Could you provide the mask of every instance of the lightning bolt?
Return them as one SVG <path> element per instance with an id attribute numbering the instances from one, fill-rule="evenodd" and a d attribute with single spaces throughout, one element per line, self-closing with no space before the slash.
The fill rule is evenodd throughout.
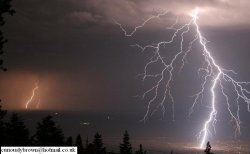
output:
<path id="1" fill-rule="evenodd" d="M 39 87 L 37 83 L 35 83 L 35 87 L 33 88 L 31 97 L 29 98 L 25 104 L 25 108 L 28 109 L 29 105 L 34 99 L 34 98 L 37 93 L 38 99 L 36 106 L 37 110 L 38 109 L 40 105 L 40 98 L 39 91 Z"/>
<path id="2" fill-rule="evenodd" d="M 172 116 L 174 121 L 174 97 L 172 96 L 171 89 L 173 82 L 175 72 L 177 68 L 176 65 L 180 63 L 181 65 L 178 71 L 181 71 L 185 65 L 187 56 L 192 50 L 193 44 L 197 43 L 201 45 L 202 48 L 201 53 L 204 59 L 202 66 L 197 71 L 198 75 L 201 75 L 201 88 L 194 96 L 194 101 L 189 111 L 189 116 L 194 112 L 194 108 L 199 101 L 203 102 L 203 98 L 206 88 L 210 90 L 211 95 L 210 106 L 209 108 L 211 109 L 207 118 L 202 126 L 201 130 L 198 134 L 198 138 L 200 141 L 199 147 L 203 148 L 208 139 L 208 135 L 212 135 L 212 131 L 216 133 L 215 125 L 217 121 L 217 111 L 216 107 L 217 101 L 216 89 L 219 88 L 223 97 L 225 98 L 226 106 L 235 130 L 235 137 L 241 134 L 240 106 L 239 105 L 240 100 L 242 100 L 246 103 L 248 112 L 250 112 L 250 101 L 249 96 L 250 92 L 246 87 L 250 82 L 243 82 L 235 80 L 232 76 L 232 74 L 238 74 L 232 70 L 228 70 L 223 68 L 217 64 L 215 59 L 207 47 L 207 41 L 201 33 L 198 23 L 200 8 L 195 8 L 190 15 L 191 19 L 177 29 L 178 17 L 174 24 L 167 28 L 167 30 L 175 30 L 170 40 L 160 42 L 146 45 L 143 46 L 138 44 L 132 45 L 138 48 L 143 52 L 150 50 L 153 53 L 149 60 L 145 66 L 142 74 L 139 74 L 142 78 L 143 83 L 148 78 L 156 80 L 156 83 L 142 94 L 141 98 L 144 99 L 151 94 L 152 97 L 147 102 L 147 110 L 142 120 L 145 121 L 158 110 L 161 109 L 164 117 L 166 109 L 166 104 L 168 98 L 170 100 L 172 108 Z M 132 37 L 139 29 L 144 27 L 149 22 L 155 19 L 159 19 L 168 14 L 165 12 L 154 16 L 152 16 L 146 20 L 140 25 L 134 28 L 131 32 L 127 32 L 119 22 L 115 21 L 116 23 L 124 33 L 125 37 Z M 180 36 L 180 48 L 169 61 L 166 61 L 162 53 L 165 46 L 173 44 L 173 43 Z M 194 32 L 193 37 L 189 42 L 187 49 L 184 49 L 183 43 L 185 34 L 192 33 L 192 28 Z M 231 85 L 233 88 L 232 92 L 237 96 L 231 101 L 229 95 L 225 90 L 225 85 Z M 150 73 L 149 68 L 151 66 L 159 65 L 159 62 L 162 68 L 159 73 Z M 231 108 L 231 104 L 232 102 L 236 103 L 237 110 L 235 113 Z"/>

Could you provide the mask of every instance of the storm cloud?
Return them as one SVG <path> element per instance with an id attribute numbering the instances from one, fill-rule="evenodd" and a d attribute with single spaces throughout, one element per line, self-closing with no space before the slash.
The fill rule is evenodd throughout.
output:
<path id="1" fill-rule="evenodd" d="M 133 96 L 141 93 L 141 80 L 137 80 L 136 76 L 141 72 L 147 58 L 142 56 L 138 49 L 130 47 L 131 44 L 138 43 L 145 44 L 164 39 L 171 34 L 165 28 L 173 23 L 178 15 L 182 20 L 189 19 L 189 15 L 195 7 L 199 7 L 202 11 L 199 21 L 205 36 L 210 41 L 209 48 L 215 52 L 216 58 L 226 68 L 239 70 L 239 74 L 243 74 L 242 78 L 247 79 L 248 72 L 245 67 L 248 63 L 249 33 L 249 1 L 204 0 L 86 0 L 82 1 L 78 0 L 24 0 L 20 1 L 13 1 L 13 6 L 17 13 L 12 17 L 7 17 L 7 23 L 4 29 L 4 33 L 9 40 L 5 47 L 5 63 L 10 71 L 1 76 L 0 81 L 2 83 L 0 89 L 5 105 L 9 108 L 23 108 L 25 100 L 29 97 L 30 91 L 36 81 L 39 81 L 44 94 L 41 94 L 43 103 L 41 107 L 45 109 L 62 109 L 66 109 L 113 110 L 121 110 L 126 112 L 132 108 L 136 110 L 140 106 L 145 106 L 145 104 L 140 104 Z M 130 30 L 147 18 L 160 12 L 165 12 L 169 13 L 160 20 L 154 21 L 140 30 L 134 38 L 125 39 L 120 28 L 115 24 L 114 20 L 118 21 Z M 12 91 L 18 85 L 20 85 L 14 94 Z M 240 57 L 242 62 L 237 62 Z"/>

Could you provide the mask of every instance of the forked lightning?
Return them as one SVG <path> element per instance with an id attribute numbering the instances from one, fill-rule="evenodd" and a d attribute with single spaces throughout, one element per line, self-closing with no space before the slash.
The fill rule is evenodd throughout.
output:
<path id="1" fill-rule="evenodd" d="M 142 75 L 144 81 L 149 78 L 154 78 L 157 82 L 150 88 L 143 93 L 142 97 L 143 99 L 149 95 L 153 96 L 147 103 L 147 109 L 143 119 L 144 121 L 159 109 L 162 109 L 162 113 L 164 114 L 166 110 L 166 99 L 170 99 L 172 104 L 173 118 L 174 120 L 174 98 L 171 92 L 171 87 L 173 83 L 174 72 L 177 67 L 175 67 L 175 63 L 181 63 L 180 72 L 185 64 L 187 56 L 191 51 L 194 43 L 199 43 L 203 49 L 200 51 L 205 61 L 197 71 L 201 76 L 202 83 L 201 83 L 199 92 L 194 95 L 194 101 L 190 109 L 190 114 L 194 113 L 194 107 L 198 102 L 203 100 L 203 96 L 207 87 L 210 90 L 211 94 L 210 104 L 211 110 L 207 118 L 203 124 L 200 132 L 198 133 L 200 142 L 199 148 L 203 148 L 208 139 L 208 136 L 212 134 L 212 129 L 215 133 L 215 127 L 217 111 L 216 107 L 218 94 L 216 96 L 216 89 L 219 88 L 221 92 L 222 96 L 224 96 L 228 112 L 235 127 L 235 136 L 240 135 L 241 133 L 241 129 L 240 110 L 239 101 L 242 100 L 246 103 L 248 111 L 250 112 L 250 98 L 249 100 L 250 91 L 246 87 L 250 82 L 246 82 L 236 81 L 231 75 L 236 73 L 232 70 L 225 69 L 218 65 L 218 64 L 206 46 L 207 41 L 202 34 L 198 22 L 200 9 L 198 7 L 192 11 L 190 20 L 185 24 L 177 28 L 176 29 L 178 20 L 171 26 L 167 30 L 171 29 L 175 31 L 169 40 L 143 46 L 136 44 L 134 45 L 143 51 L 150 48 L 153 54 L 149 61 L 145 66 Z M 166 61 L 165 58 L 162 54 L 162 48 L 173 43 L 177 36 L 180 36 L 180 50 L 176 51 L 176 52 L 170 61 Z M 160 18 L 168 13 L 166 12 L 149 18 L 140 25 L 134 28 L 130 33 L 126 31 L 120 23 L 116 22 L 124 33 L 125 37 L 132 37 L 137 31 L 139 29 L 143 27 L 153 19 Z M 191 29 L 194 29 L 193 39 L 189 40 L 189 45 L 187 49 L 184 49 L 184 37 L 187 33 L 191 33 Z M 233 92 L 236 97 L 232 101 L 225 89 L 225 84 L 230 84 L 233 88 Z M 162 68 L 160 73 L 156 74 L 149 73 L 149 67 L 157 65 L 160 63 Z M 231 103 L 236 103 L 237 111 L 233 112 Z M 163 91 L 160 86 L 165 86 Z"/>

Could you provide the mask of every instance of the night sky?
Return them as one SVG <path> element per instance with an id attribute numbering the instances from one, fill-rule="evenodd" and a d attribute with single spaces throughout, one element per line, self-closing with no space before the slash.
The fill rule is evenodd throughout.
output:
<path id="1" fill-rule="evenodd" d="M 197 6 L 204 10 L 200 16 L 199 23 L 202 33 L 209 42 L 208 47 L 218 64 L 224 68 L 235 70 L 238 74 L 234 79 L 245 81 L 250 81 L 250 51 L 250 23 L 249 16 L 250 2 L 246 0 L 165 0 L 60 0 L 23 0 L 11 2 L 17 13 L 12 17 L 6 16 L 7 23 L 4 27 L 4 34 L 9 41 L 5 46 L 5 65 L 9 70 L 5 73 L 1 73 L 0 80 L 0 92 L 3 107 L 12 110 L 25 110 L 25 103 L 29 98 L 36 83 L 39 83 L 41 102 L 39 110 L 66 110 L 97 113 L 118 113 L 122 115 L 134 115 L 138 121 L 142 118 L 146 110 L 146 102 L 135 97 L 141 94 L 150 87 L 150 82 L 144 85 L 137 76 L 142 72 L 149 55 L 142 53 L 136 48 L 130 46 L 136 43 L 143 44 L 153 43 L 161 40 L 168 39 L 173 33 L 165 29 L 175 22 L 176 16 L 180 17 L 182 22 L 189 19 L 190 12 Z M 193 121 L 198 127 L 206 116 L 206 104 L 200 105 L 191 117 L 187 119 L 188 112 L 193 100 L 190 96 L 194 95 L 199 87 L 199 77 L 195 73 L 196 63 L 200 62 L 198 52 L 194 51 L 188 58 L 189 62 L 182 71 L 176 75 L 173 90 L 176 104 L 175 113 L 177 121 Z M 218 132 L 224 132 L 221 136 L 228 136 L 233 137 L 234 133 L 229 123 L 230 119 L 226 113 L 224 99 L 219 97 L 218 118 Z M 149 17 L 163 11 L 170 12 L 160 20 L 155 20 L 139 30 L 133 37 L 127 38 L 114 21 L 118 21 L 129 31 Z M 245 132 L 250 126 L 250 113 L 246 113 L 246 103 L 239 104 L 242 108 L 241 118 L 243 127 L 242 134 L 246 133 L 243 139 L 250 136 L 249 132 Z M 172 110 L 168 110 L 164 118 L 171 121 Z M 148 123 L 154 119 L 162 119 L 161 114 L 157 112 Z M 174 50 L 179 48 L 174 46 L 169 49 Z M 188 128 L 198 130 L 200 128 Z M 165 52 L 166 58 L 169 53 Z M 225 131 L 225 124 L 228 129 Z"/>

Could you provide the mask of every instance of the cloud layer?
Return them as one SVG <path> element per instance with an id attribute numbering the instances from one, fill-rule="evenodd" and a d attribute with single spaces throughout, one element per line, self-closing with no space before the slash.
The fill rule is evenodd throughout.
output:
<path id="1" fill-rule="evenodd" d="M 28 0 L 24 1 L 16 1 L 15 5 L 17 12 L 23 15 L 27 20 L 27 18 L 33 21 L 37 19 L 53 22 L 57 21 L 63 23 L 77 24 L 96 23 L 113 23 L 114 19 L 125 25 L 132 26 L 138 25 L 142 20 L 160 12 L 170 12 L 175 15 L 187 18 L 194 8 L 199 7 L 202 11 L 200 20 L 200 24 L 212 26 L 233 26 L 235 25 L 248 26 L 250 23 L 249 17 L 250 1 L 246 0 L 172 0 L 86 0 L 82 1 L 78 0 L 55 0 L 51 1 L 35 0 Z M 24 11 L 19 8 L 27 8 Z"/>
<path id="2" fill-rule="evenodd" d="M 160 12 L 167 11 L 172 13 L 177 16 L 181 16 L 186 17 L 191 13 L 194 8 L 199 7 L 202 11 L 200 22 L 202 24 L 212 26 L 222 26 L 229 25 L 227 26 L 238 25 L 249 25 L 250 21 L 248 18 L 250 14 L 248 10 L 250 9 L 250 1 L 246 0 L 186 0 L 88 0 L 82 1 L 74 0 L 70 0 L 66 3 L 69 3 L 74 6 L 75 10 L 71 11 L 69 16 L 76 19 L 80 22 L 86 23 L 87 22 L 111 22 L 115 19 L 120 21 L 123 24 L 131 25 L 135 25 L 142 20 L 152 15 Z"/>

